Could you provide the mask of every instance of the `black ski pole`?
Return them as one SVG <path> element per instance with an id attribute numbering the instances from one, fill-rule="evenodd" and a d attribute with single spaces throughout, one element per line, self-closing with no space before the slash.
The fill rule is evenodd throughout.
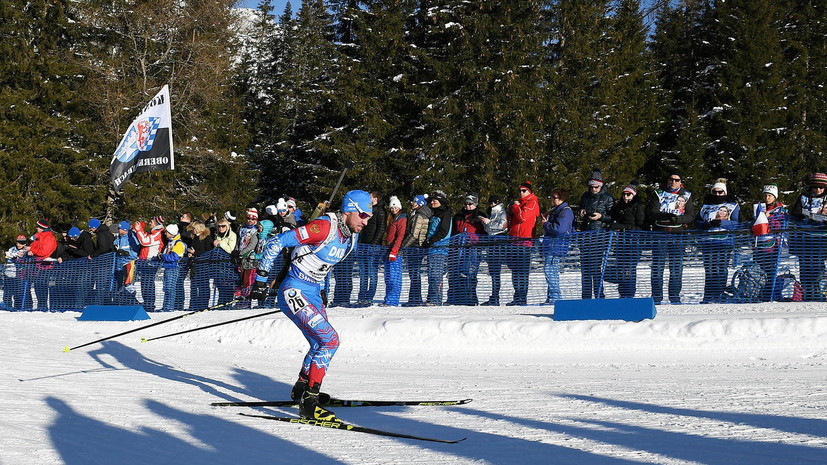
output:
<path id="1" fill-rule="evenodd" d="M 68 346 L 64 347 L 64 352 L 66 352 L 115 338 L 121 336 L 156 326 L 173 321 L 205 311 L 214 310 L 228 306 L 241 301 L 243 299 L 239 298 L 231 301 L 203 309 L 194 311 L 150 324 L 116 334 L 70 348 Z"/>
<path id="2" fill-rule="evenodd" d="M 282 312 L 280 309 L 272 311 L 250 316 L 240 318 L 228 321 L 216 323 L 211 325 L 194 328 L 160 336 L 149 338 L 141 338 L 142 343 L 174 336 L 182 335 L 188 333 L 207 329 L 215 327 L 251 319 L 273 314 Z"/>
<path id="3" fill-rule="evenodd" d="M 328 206 L 331 204 L 340 186 L 347 171 L 354 166 L 354 162 L 351 160 L 347 160 L 344 165 L 344 168 L 334 188 L 328 201 L 319 203 L 310 218 L 310 221 L 314 220 L 323 214 Z"/>

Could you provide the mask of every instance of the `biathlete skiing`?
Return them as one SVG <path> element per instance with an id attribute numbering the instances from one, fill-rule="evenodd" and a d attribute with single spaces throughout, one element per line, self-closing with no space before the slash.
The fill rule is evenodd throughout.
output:
<path id="1" fill-rule="evenodd" d="M 359 232 L 364 228 L 372 214 L 372 199 L 366 191 L 354 190 L 345 194 L 340 212 L 329 213 L 299 228 L 285 232 L 269 240 L 257 269 L 257 275 L 250 294 L 251 299 L 264 300 L 267 296 L 269 288 L 267 282 L 272 267 L 283 248 L 294 247 L 287 276 L 279 286 L 277 300 L 280 310 L 300 329 L 310 345 L 297 380 L 291 391 L 291 399 L 299 402 L 299 414 L 303 418 L 325 421 L 339 421 L 333 412 L 325 408 L 320 400 L 320 387 L 331 359 L 339 346 L 338 334 L 329 323 L 322 294 L 325 278 L 334 265 L 344 259 L 357 245 Z"/>

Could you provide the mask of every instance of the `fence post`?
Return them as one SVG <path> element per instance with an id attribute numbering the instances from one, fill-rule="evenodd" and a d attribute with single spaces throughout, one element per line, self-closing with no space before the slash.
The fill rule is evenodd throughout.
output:
<path id="1" fill-rule="evenodd" d="M 603 289 L 603 281 L 609 255 L 615 232 L 614 230 L 609 230 L 609 239 L 602 259 L 601 268 L 600 279 L 597 290 L 594 297 L 599 298 Z M 600 230 L 598 234 L 603 234 L 605 230 Z"/>

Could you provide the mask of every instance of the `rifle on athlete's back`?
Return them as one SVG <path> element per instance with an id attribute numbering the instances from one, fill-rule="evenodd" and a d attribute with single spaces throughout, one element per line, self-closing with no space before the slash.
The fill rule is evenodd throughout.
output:
<path id="1" fill-rule="evenodd" d="M 317 205 L 307 223 L 316 219 L 325 213 L 326 210 L 332 202 L 339 188 L 348 169 L 352 168 L 354 166 L 354 162 L 349 160 L 344 163 L 344 168 L 330 196 L 329 200 L 321 202 Z M 286 277 L 290 267 L 292 255 L 292 249 L 286 249 L 281 252 L 283 252 L 284 262 L 275 279 L 271 284 L 270 288 L 278 288 L 282 282 Z M 323 300 L 326 305 L 326 296 L 322 295 Z M 259 302 L 260 306 L 264 302 Z"/>
<path id="2" fill-rule="evenodd" d="M 344 168 L 331 194 L 330 198 L 326 201 L 320 202 L 314 210 L 308 222 L 316 219 L 325 213 L 326 209 L 330 206 L 339 188 L 348 169 L 352 168 L 354 166 L 354 162 L 350 160 L 347 160 L 344 165 Z"/>

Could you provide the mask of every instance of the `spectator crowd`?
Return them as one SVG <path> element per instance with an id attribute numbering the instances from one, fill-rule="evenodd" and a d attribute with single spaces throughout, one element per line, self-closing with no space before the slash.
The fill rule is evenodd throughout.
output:
<path id="1" fill-rule="evenodd" d="M 505 305 L 527 305 L 532 257 L 538 255 L 547 286 L 543 301 L 549 305 L 562 298 L 560 278 L 563 266 L 576 250 L 580 269 L 580 298 L 605 298 L 605 282 L 616 283 L 620 298 L 636 297 L 638 268 L 643 252 L 651 253 L 650 277 L 651 295 L 655 302 L 680 303 L 689 231 L 704 269 L 703 302 L 724 302 L 729 272 L 736 263 L 736 231 L 750 229 L 753 271 L 761 276 L 756 285 L 756 300 L 773 301 L 782 246 L 798 259 L 800 300 L 823 301 L 827 292 L 825 264 L 827 257 L 827 173 L 812 173 L 806 189 L 793 197 L 791 209 L 781 202 L 777 184 L 763 185 L 761 197 L 746 210 L 730 192 L 725 179 L 711 181 L 709 190 L 699 195 L 685 189 L 680 169 L 669 170 L 661 185 L 644 194 L 634 180 L 625 185 L 616 199 L 610 193 L 600 170 L 595 169 L 585 183 L 587 190 L 574 205 L 567 189 L 552 189 L 549 209 L 542 209 L 531 181 L 516 185 L 508 200 L 491 194 L 484 203 L 477 192 L 464 194 L 459 211 L 453 213 L 448 196 L 441 190 L 415 196 L 403 205 L 398 196 L 391 196 L 386 204 L 380 192 L 371 192 L 373 215 L 359 237 L 359 248 L 334 268 L 330 306 L 373 306 L 380 269 L 384 269 L 384 300 L 378 305 L 397 306 L 479 305 L 478 272 L 485 262 L 491 285 L 485 305 L 500 305 L 503 269 L 510 270 L 512 297 Z M 307 221 L 291 197 L 260 209 L 249 205 L 239 219 L 231 213 L 202 215 L 200 221 L 187 211 L 172 222 L 161 216 L 135 221 L 123 220 L 108 226 L 93 217 L 82 230 L 79 225 L 64 225 L 53 230 L 47 219 L 36 222 L 34 236 L 19 235 L 5 257 L 3 301 L 5 309 L 24 310 L 33 308 L 33 290 L 38 309 L 81 309 L 89 304 L 141 305 L 148 311 L 169 311 L 185 309 L 184 286 L 189 277 L 189 310 L 197 310 L 218 304 L 249 305 L 248 296 L 265 243 L 276 235 L 304 225 Z M 160 275 L 163 299 L 159 309 L 155 300 L 156 279 Z M 403 275 L 409 278 L 407 301 L 401 302 Z M 359 287 L 354 300 L 354 277 L 359 276 Z M 427 294 L 422 293 L 423 275 L 427 281 Z"/>

